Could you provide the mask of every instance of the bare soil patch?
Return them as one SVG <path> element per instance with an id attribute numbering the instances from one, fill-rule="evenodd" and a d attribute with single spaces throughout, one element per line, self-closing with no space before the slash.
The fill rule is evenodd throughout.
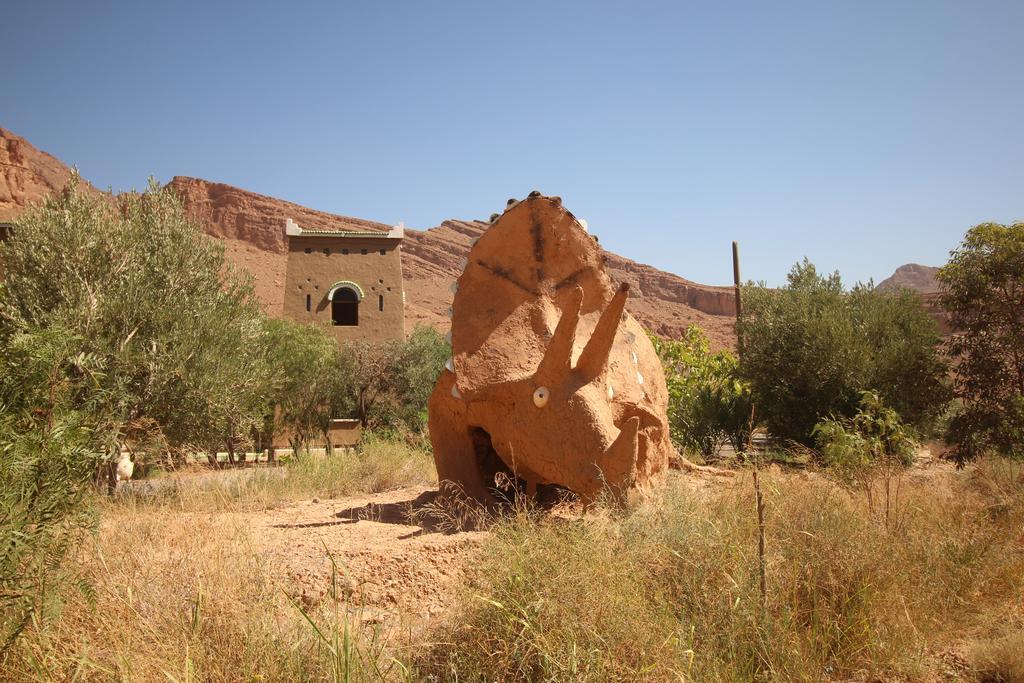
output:
<path id="1" fill-rule="evenodd" d="M 281 508 L 251 513 L 234 513 L 251 531 L 260 552 L 268 553 L 287 578 L 294 582 L 297 593 L 304 602 L 316 603 L 329 593 L 332 579 L 332 556 L 339 569 L 338 581 L 354 605 L 359 606 L 366 619 L 392 620 L 400 615 L 431 620 L 442 615 L 453 591 L 464 580 L 475 553 L 487 532 L 442 533 L 411 521 L 408 515 L 431 501 L 436 492 L 434 487 L 418 486 L 398 489 L 378 494 L 356 496 L 338 499 L 301 501 Z"/>

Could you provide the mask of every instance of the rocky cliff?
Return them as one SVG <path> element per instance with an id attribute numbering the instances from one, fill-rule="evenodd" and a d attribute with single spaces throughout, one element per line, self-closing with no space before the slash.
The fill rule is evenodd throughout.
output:
<path id="1" fill-rule="evenodd" d="M 12 220 L 33 203 L 38 203 L 49 194 L 64 187 L 71 175 L 72 170 L 58 159 L 36 148 L 21 137 L 0 127 L 0 221 Z M 96 191 L 87 183 L 82 184 L 91 191 Z"/>
<path id="2" fill-rule="evenodd" d="M 894 290 L 900 288 L 907 288 L 923 294 L 931 294 L 939 292 L 940 287 L 936 277 L 939 268 L 911 263 L 898 267 L 892 275 L 878 283 L 877 288 L 881 290 Z"/>
<path id="3" fill-rule="evenodd" d="M 189 214 L 212 236 L 223 241 L 229 261 L 254 275 L 257 295 L 263 307 L 272 315 L 280 315 L 283 307 L 282 290 L 287 259 L 283 224 L 288 217 L 304 227 L 328 229 L 386 230 L 389 225 L 318 211 L 292 203 L 220 183 L 178 175 L 167 184 L 180 195 Z M 732 288 L 701 285 L 606 251 L 608 272 L 616 282 L 630 282 L 629 312 L 648 329 L 665 336 L 680 336 L 691 322 L 703 327 L 715 348 L 734 346 Z M 423 323 L 447 329 L 449 323 L 446 312 L 452 301 L 451 284 L 459 273 L 472 239 L 482 234 L 489 226 L 486 222 L 451 220 L 429 230 L 407 230 L 402 259 L 406 296 L 406 328 Z M 4 129 L 0 129 L 0 221 L 14 218 L 30 204 L 63 187 L 72 172 L 64 163 Z"/>

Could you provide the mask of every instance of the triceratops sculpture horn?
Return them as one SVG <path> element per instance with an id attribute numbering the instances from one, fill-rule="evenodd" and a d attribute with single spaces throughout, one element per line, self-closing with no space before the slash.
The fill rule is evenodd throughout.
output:
<path id="1" fill-rule="evenodd" d="M 610 481 L 630 483 L 635 474 L 635 470 L 638 453 L 638 434 L 640 419 L 634 416 L 626 421 L 616 438 L 604 453 L 599 456 L 596 465 L 601 477 L 606 481 Z"/>
<path id="2" fill-rule="evenodd" d="M 572 293 L 564 308 L 559 322 L 545 352 L 542 360 L 535 374 L 535 378 L 540 382 L 552 382 L 566 379 L 572 367 L 572 354 L 583 296 L 583 289 L 577 286 L 572 288 Z"/>
<path id="3" fill-rule="evenodd" d="M 540 485 L 557 485 L 591 499 L 605 486 L 621 494 L 632 488 L 645 489 L 664 475 L 671 450 L 666 415 L 667 393 L 659 361 L 643 329 L 624 310 L 629 288 L 624 284 L 614 289 L 606 274 L 598 243 L 557 199 L 532 194 L 527 200 L 512 202 L 471 248 L 467 266 L 458 281 L 452 309 L 452 360 L 439 378 L 429 404 L 429 427 L 439 479 L 455 484 L 470 496 L 491 503 L 496 480 L 519 479 L 528 492 Z"/>
<path id="4" fill-rule="evenodd" d="M 622 283 L 611 302 L 602 313 L 589 340 L 583 350 L 576 365 L 576 369 L 588 382 L 602 373 L 608 361 L 616 333 L 619 328 L 629 289 L 628 283 Z"/>

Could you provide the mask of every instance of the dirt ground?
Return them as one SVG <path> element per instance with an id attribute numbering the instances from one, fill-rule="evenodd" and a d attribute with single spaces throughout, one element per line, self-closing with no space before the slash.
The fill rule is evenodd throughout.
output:
<path id="1" fill-rule="evenodd" d="M 309 499 L 262 511 L 227 513 L 234 523 L 246 529 L 255 546 L 254 551 L 268 556 L 288 590 L 306 604 L 315 604 L 326 597 L 332 584 L 332 557 L 338 569 L 337 580 L 352 609 L 364 622 L 396 624 L 415 620 L 421 627 L 445 616 L 455 591 L 464 586 L 478 549 L 489 533 L 485 531 L 446 532 L 429 523 L 429 510 L 436 495 L 436 486 L 416 486 L 336 499 Z M 672 472 L 670 476 L 680 480 L 697 495 L 725 486 L 741 484 L 742 479 L 703 472 Z M 952 464 L 936 460 L 923 448 L 916 465 L 907 475 L 911 481 L 927 482 L 954 475 Z M 198 476 L 245 476 L 245 472 L 204 473 Z M 816 472 L 802 471 L 794 476 L 817 477 Z M 778 471 L 777 464 L 768 468 Z"/>
<path id="2" fill-rule="evenodd" d="M 253 513 L 240 513 L 255 540 L 294 585 L 302 600 L 315 603 L 330 591 L 333 570 L 331 556 L 337 565 L 339 586 L 348 595 L 355 610 L 367 621 L 389 621 L 401 615 L 430 621 L 442 615 L 453 591 L 462 581 L 485 532 L 446 533 L 412 523 L 408 515 L 431 503 L 437 492 L 433 487 L 405 487 L 383 493 L 330 500 L 313 500 L 298 502 L 285 507 Z"/>

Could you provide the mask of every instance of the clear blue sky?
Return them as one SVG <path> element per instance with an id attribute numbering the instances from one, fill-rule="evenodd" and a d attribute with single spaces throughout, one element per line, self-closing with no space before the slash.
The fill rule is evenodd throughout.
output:
<path id="1" fill-rule="evenodd" d="M 145 2 L 13 2 L 4 13 L 0 124 L 78 168 L 100 188 L 140 188 L 150 174 L 165 182 L 176 174 L 204 177 L 337 213 L 427 228 L 447 218 L 484 218 L 533 189 L 557 195 L 614 251 L 698 281 L 724 284 L 731 280 L 729 242 L 740 240 L 746 277 L 780 283 L 791 264 L 806 254 L 823 269 L 839 269 L 847 281 L 884 277 L 906 261 L 940 265 L 968 227 L 981 221 L 1024 219 L 1024 2 L 557 2 Z"/>

